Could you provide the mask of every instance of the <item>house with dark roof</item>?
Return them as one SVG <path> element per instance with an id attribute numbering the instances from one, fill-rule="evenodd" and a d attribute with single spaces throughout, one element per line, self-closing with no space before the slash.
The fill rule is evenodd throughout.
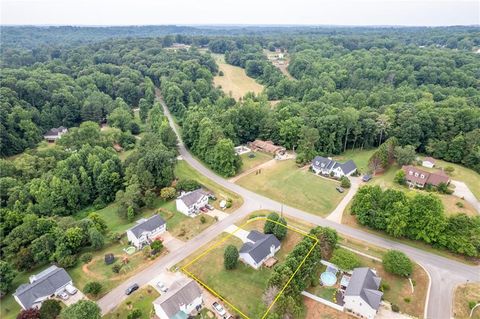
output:
<path id="1" fill-rule="evenodd" d="M 72 285 L 72 279 L 65 270 L 54 265 L 53 265 L 38 274 L 29 277 L 30 284 L 23 284 L 18 287 L 13 295 L 15 300 L 23 309 L 36 308 L 40 308 L 43 301 L 58 295 L 59 294 L 64 291 L 67 285 Z"/>
<path id="2" fill-rule="evenodd" d="M 357 167 L 355 163 L 351 160 L 347 161 L 348 162 L 342 163 L 338 162 L 330 158 L 326 158 L 321 156 L 316 156 L 312 162 L 311 166 L 313 170 L 316 174 L 332 176 L 332 173 L 334 177 L 339 178 L 343 176 L 349 176 L 357 171 Z"/>
<path id="3" fill-rule="evenodd" d="M 62 126 L 61 126 L 57 128 L 53 128 L 48 131 L 43 135 L 44 139 L 48 141 L 49 142 L 54 142 L 60 138 L 61 138 L 62 135 L 68 132 L 68 129 Z"/>
<path id="4" fill-rule="evenodd" d="M 153 304 L 156 315 L 161 319 L 185 319 L 189 318 L 189 315 L 197 311 L 201 308 L 203 301 L 202 291 L 198 285 L 193 279 L 184 279 L 173 283 L 169 290 L 154 301 Z"/>
<path id="5" fill-rule="evenodd" d="M 202 189 L 198 189 L 193 191 L 181 194 L 176 200 L 176 209 L 180 212 L 187 216 L 191 217 L 195 217 L 199 212 L 201 207 L 205 207 L 208 203 L 208 194 Z"/>
<path id="6" fill-rule="evenodd" d="M 259 269 L 263 264 L 267 260 L 275 255 L 281 247 L 280 241 L 272 234 L 264 234 L 258 231 L 253 230 L 246 236 L 246 241 L 241 248 L 239 252 L 239 259 L 245 263 L 249 265 L 255 269 Z"/>
<path id="7" fill-rule="evenodd" d="M 136 225 L 131 228 L 127 230 L 127 237 L 129 241 L 133 245 L 138 248 L 142 248 L 143 246 L 147 245 L 154 240 L 161 234 L 166 231 L 166 221 L 158 215 L 156 214 L 151 217 L 147 219 L 141 219 L 137 221 Z"/>
<path id="8" fill-rule="evenodd" d="M 380 306 L 383 294 L 379 289 L 381 280 L 372 269 L 366 267 L 354 268 L 351 278 L 348 280 L 348 285 L 344 293 L 344 309 L 354 314 L 363 318 L 372 319 L 374 318 Z"/>
<path id="9" fill-rule="evenodd" d="M 443 171 L 433 172 L 428 172 L 420 169 L 414 166 L 409 165 L 401 167 L 405 173 L 405 179 L 407 183 L 410 187 L 414 187 L 423 188 L 427 185 L 431 185 L 437 187 L 441 183 L 445 183 L 447 186 L 450 182 L 450 178 Z"/>

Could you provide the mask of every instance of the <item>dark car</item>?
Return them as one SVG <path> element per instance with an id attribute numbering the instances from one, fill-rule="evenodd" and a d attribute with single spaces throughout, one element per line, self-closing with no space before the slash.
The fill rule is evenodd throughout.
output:
<path id="1" fill-rule="evenodd" d="M 367 174 L 362 177 L 363 182 L 367 182 L 371 180 L 372 178 L 373 177 L 369 174 Z"/>
<path id="2" fill-rule="evenodd" d="M 211 193 L 209 195 L 208 193 L 208 197 L 210 200 L 214 200 L 213 201 L 217 199 L 215 195 Z"/>
<path id="3" fill-rule="evenodd" d="M 139 289 L 138 283 L 137 285 L 136 283 L 132 285 L 126 289 L 125 294 L 128 295 L 132 294 L 135 291 Z"/>
<path id="4" fill-rule="evenodd" d="M 339 193 L 343 193 L 344 191 L 344 189 L 342 187 L 338 186 L 337 185 L 336 189 Z"/>

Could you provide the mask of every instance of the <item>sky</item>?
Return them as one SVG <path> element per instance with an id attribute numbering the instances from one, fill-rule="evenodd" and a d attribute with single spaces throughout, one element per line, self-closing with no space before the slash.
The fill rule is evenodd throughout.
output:
<path id="1" fill-rule="evenodd" d="M 187 25 L 238 24 L 271 25 L 374 25 L 435 26 L 480 24 L 480 0 L 325 0 L 295 0 L 291 1 L 273 0 L 0 0 L 0 24 L 5 25 L 163 25 L 168 24 Z"/>

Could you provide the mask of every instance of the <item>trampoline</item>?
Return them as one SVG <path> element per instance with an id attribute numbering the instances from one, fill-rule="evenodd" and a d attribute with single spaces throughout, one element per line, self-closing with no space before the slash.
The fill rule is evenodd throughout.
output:
<path id="1" fill-rule="evenodd" d="M 324 272 L 320 275 L 320 279 L 323 285 L 326 286 L 332 286 L 336 283 L 337 279 L 335 274 L 331 272 L 327 271 L 325 272 Z"/>

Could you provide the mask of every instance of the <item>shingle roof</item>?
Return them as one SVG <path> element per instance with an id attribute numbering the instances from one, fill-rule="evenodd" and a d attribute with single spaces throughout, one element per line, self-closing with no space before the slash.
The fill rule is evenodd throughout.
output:
<path id="1" fill-rule="evenodd" d="M 345 175 L 357 169 L 356 164 L 352 161 L 354 160 L 348 160 L 348 161 L 342 164 L 337 162 L 337 165 L 341 168 Z"/>
<path id="2" fill-rule="evenodd" d="M 154 303 L 160 305 L 163 310 L 169 318 L 173 317 L 178 314 L 181 305 L 186 305 L 191 304 L 194 300 L 202 295 L 202 291 L 196 282 L 191 279 L 184 279 L 174 283 L 166 293 L 162 295 L 154 301 Z"/>
<path id="3" fill-rule="evenodd" d="M 320 156 L 316 156 L 313 161 L 312 164 L 315 168 L 319 169 L 332 170 L 338 167 L 340 167 L 344 173 L 345 174 L 347 174 L 357 169 L 356 164 L 352 161 L 354 160 L 348 160 L 347 162 L 343 163 L 338 162 L 334 160 Z"/>
<path id="4" fill-rule="evenodd" d="M 262 234 L 253 230 L 247 237 L 249 239 L 253 241 L 251 238 L 258 239 L 254 243 L 246 242 L 241 248 L 239 252 L 242 253 L 246 253 L 251 256 L 256 263 L 261 262 L 264 258 L 270 254 L 270 249 L 272 245 L 276 248 L 280 247 L 280 242 L 274 235 L 270 234 Z M 255 233 L 251 235 L 252 232 L 257 232 Z M 260 239 L 259 234 L 262 235 Z"/>
<path id="5" fill-rule="evenodd" d="M 141 236 L 143 232 L 150 232 L 161 226 L 165 224 L 165 221 L 159 215 L 155 214 L 155 215 L 136 225 L 129 229 L 137 238 Z"/>
<path id="6" fill-rule="evenodd" d="M 359 268 L 355 268 L 353 272 L 348 285 L 345 292 L 345 296 L 359 296 L 373 308 L 373 309 L 378 310 L 383 294 L 384 293 L 378 290 L 380 284 L 381 278 L 375 275 L 375 274 L 370 268 L 366 267 L 361 267 Z"/>
<path id="7" fill-rule="evenodd" d="M 206 196 L 205 191 L 201 189 L 199 189 L 186 193 L 179 197 L 177 198 L 183 201 L 187 207 L 189 207 L 196 203 L 204 196 Z"/>
<path id="8" fill-rule="evenodd" d="M 262 233 L 256 230 L 251 230 L 247 236 L 247 239 L 251 240 L 253 242 L 259 241 L 265 237 L 265 234 Z"/>
<path id="9" fill-rule="evenodd" d="M 423 161 L 427 161 L 431 163 L 435 164 L 435 162 L 436 162 L 434 158 L 430 157 L 425 157 Z"/>
<path id="10" fill-rule="evenodd" d="M 442 182 L 446 184 L 450 183 L 450 179 L 443 171 L 433 172 L 431 173 L 410 165 L 401 167 L 405 173 L 405 177 L 407 181 L 414 182 L 421 185 L 430 184 L 434 186 L 438 186 Z M 416 172 L 418 176 L 414 176 Z M 409 173 L 412 172 L 412 175 Z"/>
<path id="11" fill-rule="evenodd" d="M 21 302 L 26 309 L 31 308 L 35 304 L 38 299 L 52 295 L 60 288 L 72 281 L 72 279 L 64 269 L 53 265 L 41 273 L 37 275 L 35 281 L 29 284 L 20 285 L 17 289 L 14 294 Z"/>
<path id="12" fill-rule="evenodd" d="M 53 128 L 48 131 L 43 135 L 46 136 L 59 136 L 57 135 L 63 131 L 63 130 L 67 130 L 68 129 L 62 126 L 61 126 L 57 128 Z"/>

